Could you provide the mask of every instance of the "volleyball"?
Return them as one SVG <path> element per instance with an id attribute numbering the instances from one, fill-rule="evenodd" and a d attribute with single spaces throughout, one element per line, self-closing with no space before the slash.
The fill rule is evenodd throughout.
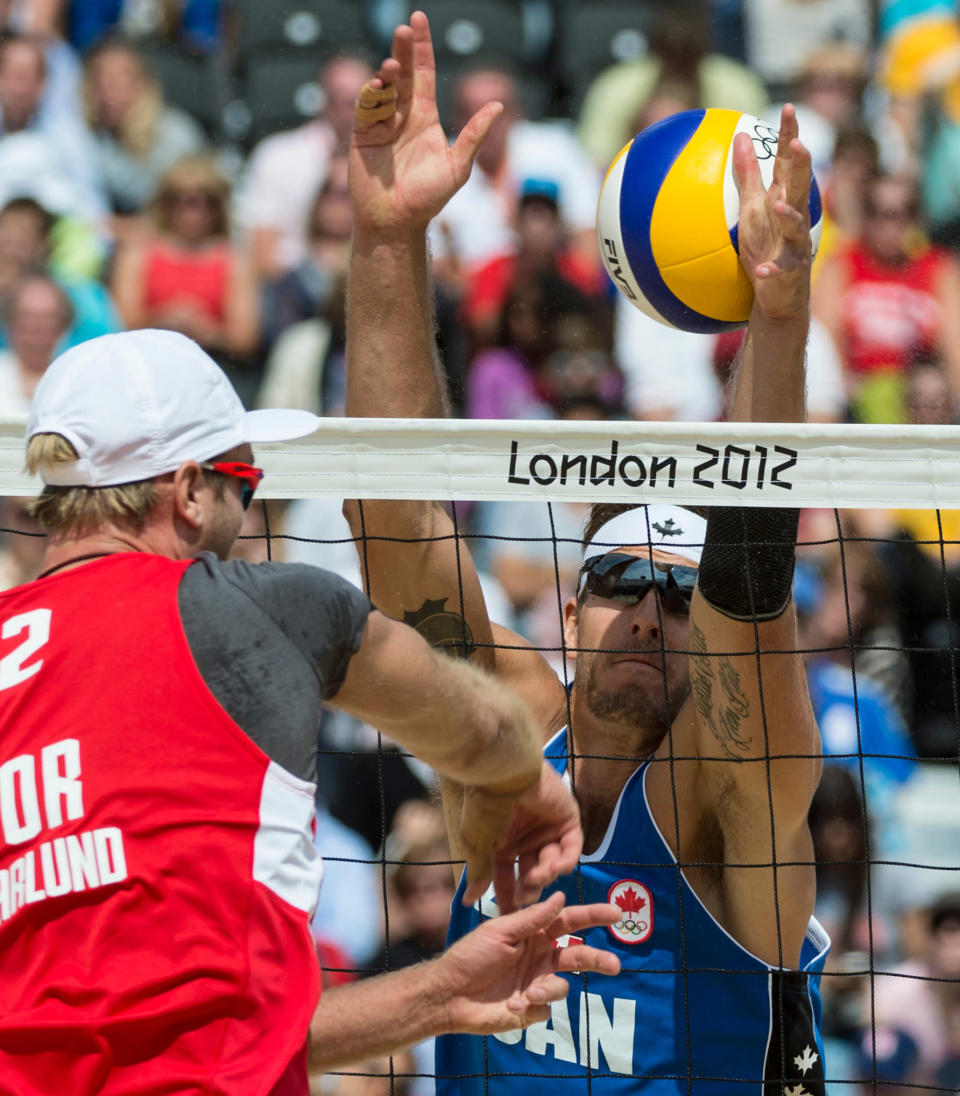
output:
<path id="1" fill-rule="evenodd" d="M 715 333 L 744 325 L 748 320 L 754 292 L 738 256 L 739 194 L 733 168 L 732 144 L 737 133 L 746 132 L 753 142 L 765 188 L 772 182 L 778 132 L 754 116 L 732 110 L 712 108 L 687 111 L 672 115 L 643 130 L 622 149 L 607 171 L 598 204 L 597 229 L 603 264 L 620 291 L 638 308 L 668 326 L 701 333 Z M 810 199 L 811 234 L 815 251 L 822 226 L 822 205 L 816 181 L 812 180 Z"/>

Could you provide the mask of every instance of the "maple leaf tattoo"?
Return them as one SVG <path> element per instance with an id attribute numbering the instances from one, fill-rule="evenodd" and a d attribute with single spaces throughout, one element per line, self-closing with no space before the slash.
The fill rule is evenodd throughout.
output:
<path id="1" fill-rule="evenodd" d="M 402 622 L 412 627 L 422 635 L 430 645 L 454 657 L 469 659 L 476 650 L 473 635 L 463 616 L 446 608 L 447 598 L 435 599 L 426 599 L 420 609 L 413 611 L 404 611 Z"/>

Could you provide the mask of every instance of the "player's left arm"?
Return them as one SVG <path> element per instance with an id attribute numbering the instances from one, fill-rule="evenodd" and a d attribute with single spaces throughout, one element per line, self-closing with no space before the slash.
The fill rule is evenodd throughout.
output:
<path id="1" fill-rule="evenodd" d="M 821 773 L 819 732 L 811 708 L 802 660 L 797 652 L 796 617 L 791 601 L 772 619 L 738 619 L 729 615 L 732 603 L 710 604 L 701 586 L 695 594 L 690 617 L 690 662 L 697 810 L 704 824 L 721 839 L 714 910 L 727 930 L 746 948 L 773 965 L 791 967 L 797 963 L 815 898 L 814 856 L 807 817 Z M 709 560 L 709 543 L 704 549 L 700 568 Z M 675 742 L 678 754 L 686 748 Z"/>
<path id="2" fill-rule="evenodd" d="M 730 820 L 740 841 L 745 812 L 759 821 L 767 832 L 760 840 L 769 861 L 770 837 L 767 824 L 772 814 L 781 839 L 792 842 L 804 835 L 810 803 L 819 781 L 821 768 L 819 734 L 809 699 L 803 662 L 798 647 L 795 610 L 790 600 L 773 619 L 738 619 L 727 614 L 737 609 L 728 598 L 714 606 L 698 588 L 692 607 L 690 621 L 690 676 L 696 726 L 696 756 L 701 759 L 702 785 L 723 829 Z M 731 565 L 739 553 L 737 549 L 729 551 Z M 758 829 L 750 828 L 749 834 L 759 837 Z"/>
<path id="3" fill-rule="evenodd" d="M 690 622 L 691 682 L 696 711 L 700 755 L 734 761 L 721 785 L 733 782 L 742 796 L 759 796 L 766 805 L 772 787 L 778 820 L 803 824 L 820 772 L 809 756 L 816 752 L 817 735 L 807 695 L 802 658 L 797 651 L 796 622 L 791 596 L 798 514 L 796 509 L 735 507 L 714 508 L 710 514 Z M 783 111 L 773 182 L 764 190 L 750 140 L 737 138 L 735 162 L 741 194 L 741 259 L 754 285 L 755 299 L 743 352 L 733 375 L 729 418 L 744 422 L 801 422 L 805 416 L 805 355 L 809 321 L 811 247 L 809 230 L 810 156 L 799 141 L 794 110 L 788 105 Z M 805 754 L 772 762 L 770 755 Z"/>

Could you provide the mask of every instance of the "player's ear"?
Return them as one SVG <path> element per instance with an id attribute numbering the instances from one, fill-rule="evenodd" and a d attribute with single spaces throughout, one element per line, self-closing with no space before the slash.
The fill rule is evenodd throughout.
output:
<path id="1" fill-rule="evenodd" d="M 206 483 L 203 471 L 197 462 L 188 461 L 177 469 L 173 477 L 173 502 L 176 515 L 193 528 L 199 528 L 203 520 L 203 508 L 200 496 L 200 491 Z"/>
<path id="2" fill-rule="evenodd" d="M 579 627 L 579 605 L 576 597 L 571 597 L 565 603 L 563 609 L 563 622 L 564 640 L 568 655 L 572 659 L 576 660 L 576 652 L 579 645 L 578 635 Z"/>

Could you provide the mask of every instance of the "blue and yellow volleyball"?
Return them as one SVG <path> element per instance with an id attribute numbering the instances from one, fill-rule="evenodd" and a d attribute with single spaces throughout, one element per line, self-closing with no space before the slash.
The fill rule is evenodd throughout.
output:
<path id="1" fill-rule="evenodd" d="M 753 288 L 738 258 L 739 195 L 733 169 L 732 145 L 736 133 L 745 132 L 752 137 L 765 187 L 771 184 L 778 132 L 752 115 L 726 109 L 700 109 L 675 114 L 648 127 L 624 147 L 608 169 L 599 199 L 597 221 L 599 244 L 605 267 L 618 288 L 635 306 L 666 325 L 693 332 L 715 333 L 745 325 L 753 302 Z M 810 198 L 811 234 L 815 250 L 822 226 L 822 206 L 818 189 L 813 179 Z"/>

